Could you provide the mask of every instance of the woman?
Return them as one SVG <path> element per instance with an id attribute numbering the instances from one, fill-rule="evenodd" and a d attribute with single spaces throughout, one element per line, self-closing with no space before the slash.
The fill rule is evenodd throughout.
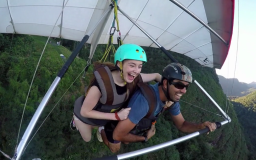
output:
<path id="1" fill-rule="evenodd" d="M 136 88 L 136 84 L 141 81 L 146 82 L 153 81 L 151 80 L 161 81 L 161 75 L 157 73 L 149 74 L 140 74 L 143 65 L 147 60 L 145 51 L 139 46 L 132 44 L 124 44 L 118 48 L 115 54 L 114 61 L 114 65 L 108 63 L 102 64 L 98 64 L 95 66 L 94 77 L 89 86 L 86 96 L 81 97 L 75 102 L 74 115 L 72 123 L 79 131 L 82 137 L 85 142 L 89 142 L 91 139 L 91 134 L 93 126 L 103 126 L 111 120 L 122 120 L 126 119 L 129 113 L 130 108 L 122 108 L 126 106 L 124 104 L 131 96 Z"/>

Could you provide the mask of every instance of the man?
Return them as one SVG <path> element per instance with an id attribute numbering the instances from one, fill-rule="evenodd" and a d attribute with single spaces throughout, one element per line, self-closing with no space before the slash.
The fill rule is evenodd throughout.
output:
<path id="1" fill-rule="evenodd" d="M 160 84 L 151 85 L 155 93 L 156 101 L 156 106 L 152 114 L 155 118 L 162 111 L 164 107 L 166 102 L 172 101 L 173 103 L 169 111 L 172 119 L 175 125 L 180 131 L 189 133 L 197 131 L 208 127 L 211 132 L 216 129 L 216 124 L 207 121 L 203 123 L 199 124 L 195 124 L 190 122 L 185 121 L 180 110 L 180 106 L 179 101 L 181 97 L 185 94 L 190 83 L 192 83 L 192 75 L 190 70 L 185 66 L 181 64 L 177 63 L 171 63 L 164 68 L 162 76 L 162 80 Z M 147 100 L 139 89 L 132 97 L 128 105 L 131 109 L 127 119 L 119 121 L 113 133 L 113 139 L 117 141 L 126 142 L 133 142 L 146 141 L 152 137 L 155 133 L 154 123 L 148 123 L 148 119 L 152 121 L 150 122 L 154 122 L 154 118 L 145 118 L 145 117 L 149 111 L 149 104 Z M 138 126 L 142 126 L 146 126 L 137 131 Z M 144 130 L 144 133 L 140 132 Z"/>

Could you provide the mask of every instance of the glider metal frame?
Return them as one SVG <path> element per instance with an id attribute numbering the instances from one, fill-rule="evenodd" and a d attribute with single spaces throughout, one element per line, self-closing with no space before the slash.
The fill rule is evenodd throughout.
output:
<path id="1" fill-rule="evenodd" d="M 184 6 L 180 3 L 175 0 L 169 0 L 172 2 L 177 6 L 179 7 L 184 11 L 194 18 L 204 26 L 211 32 L 216 36 L 224 43 L 228 46 L 229 45 L 228 42 L 227 42 L 216 32 L 208 25 L 204 22 L 198 17 L 190 11 Z"/>
<path id="2" fill-rule="evenodd" d="M 67 61 L 61 69 L 42 100 L 38 107 L 29 124 L 22 138 L 12 159 L 13 160 L 19 160 L 24 150 L 26 144 L 42 112 L 49 100 L 51 96 L 55 90 L 61 79 L 64 75 L 82 47 L 87 41 L 96 29 L 96 32 L 92 39 L 92 44 L 89 59 L 91 59 L 93 55 L 97 45 L 100 36 L 106 23 L 108 18 L 111 12 L 109 12 L 113 9 L 113 5 L 111 4 L 108 10 L 105 11 L 105 12 L 97 24 L 93 27 L 91 31 L 88 31 L 86 35 L 85 35 L 80 43 L 72 53 Z M 124 159 L 133 157 L 147 153 L 169 146 L 176 144 L 195 137 L 207 132 L 209 132 L 208 128 L 204 129 L 179 138 L 160 144 L 150 147 L 135 151 L 118 155 L 107 157 L 113 159 Z M 125 13 L 118 6 L 118 10 L 126 17 L 136 26 L 150 39 L 174 62 L 177 62 L 168 51 L 155 40 L 144 30 Z M 226 119 L 225 121 L 219 123 L 218 128 L 222 125 L 228 124 L 231 120 L 229 116 L 224 112 L 207 92 L 203 88 L 197 81 L 194 81 L 197 85 L 203 92 L 215 105 L 221 112 Z M 189 14 L 196 19 L 212 32 L 218 37 L 226 44 L 227 44 L 220 36 L 207 25 L 200 20 L 192 14 Z M 186 7 L 181 9 L 185 10 L 188 14 Z M 107 159 L 104 156 L 103 159 Z M 169 0 L 173 2 L 173 0 Z"/>

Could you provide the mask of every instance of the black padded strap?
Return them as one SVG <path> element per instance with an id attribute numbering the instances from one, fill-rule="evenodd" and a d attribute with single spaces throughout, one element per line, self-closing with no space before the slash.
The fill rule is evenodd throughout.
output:
<path id="1" fill-rule="evenodd" d="M 107 67 L 101 67 L 97 69 L 97 71 L 100 76 L 101 77 L 97 77 L 96 74 L 96 70 L 95 72 L 95 73 L 94 73 L 100 87 L 101 88 L 102 96 L 108 96 L 105 98 L 106 102 L 105 103 L 110 105 L 112 104 L 114 100 L 113 85 L 112 86 L 110 76 L 113 76 L 111 75 L 109 75 L 107 71 L 106 72 Z"/>

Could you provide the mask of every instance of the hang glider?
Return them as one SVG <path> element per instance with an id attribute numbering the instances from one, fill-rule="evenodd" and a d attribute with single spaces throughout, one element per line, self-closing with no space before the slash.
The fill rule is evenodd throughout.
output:
<path id="1" fill-rule="evenodd" d="M 174 0 L 139 0 L 118 0 L 120 9 L 125 13 L 140 26 L 167 50 L 170 50 L 188 56 L 205 66 L 217 68 L 221 68 L 227 56 L 232 35 L 234 8 L 234 0 L 179 0 L 179 2 Z M 36 0 L 38 1 L 26 0 L 21 1 L 17 0 L 8 1 L 0 1 L 0 12 L 1 16 L 0 33 L 5 33 L 24 34 L 56 37 L 78 41 L 81 41 L 84 36 L 99 20 L 104 12 L 111 4 L 110 0 L 51 0 Z M 144 34 L 130 21 L 119 10 L 118 14 L 120 29 L 124 43 L 134 43 L 142 46 L 155 47 L 159 47 L 154 43 Z M 114 15 L 112 13 L 106 20 L 106 24 L 103 29 L 99 39 L 98 44 L 105 44 L 108 42 L 109 30 L 110 30 Z M 86 43 L 93 43 L 93 38 L 97 33 L 95 32 Z M 184 11 L 181 7 L 187 9 L 190 13 Z"/>
<path id="2" fill-rule="evenodd" d="M 154 47 L 158 47 L 168 55 L 174 61 L 173 57 L 168 54 L 166 50 L 173 51 L 188 56 L 204 66 L 215 68 L 221 68 L 227 56 L 231 40 L 232 35 L 234 11 L 234 0 L 169 0 L 118 0 L 118 14 L 120 30 L 123 43 L 134 43 L 141 46 Z M 39 0 L 35 1 L 29 0 L 25 0 L 21 1 L 17 0 L 0 1 L 0 12 L 1 18 L 0 29 L 0 33 L 37 35 L 42 36 L 63 38 L 77 41 L 81 41 L 58 74 L 42 100 L 28 126 L 18 146 L 13 159 L 20 159 L 30 135 L 39 117 L 55 89 L 79 51 L 85 43 L 91 43 L 91 51 L 89 59 L 93 56 L 97 44 L 103 44 L 108 43 L 109 31 L 112 25 L 114 15 L 111 11 L 113 6 L 110 0 Z M 231 120 L 230 118 L 200 85 L 196 80 L 197 85 L 209 98 L 213 102 L 226 119 L 220 125 L 228 124 Z M 172 144 L 189 139 L 206 132 L 206 130 L 197 132 L 179 140 L 169 143 L 165 147 Z M 139 153 L 132 154 L 128 156 L 133 156 L 149 152 L 160 148 L 156 147 Z M 121 159 L 127 158 L 126 154 L 125 156 L 116 158 Z M 113 36 L 118 37 L 118 35 Z"/>

